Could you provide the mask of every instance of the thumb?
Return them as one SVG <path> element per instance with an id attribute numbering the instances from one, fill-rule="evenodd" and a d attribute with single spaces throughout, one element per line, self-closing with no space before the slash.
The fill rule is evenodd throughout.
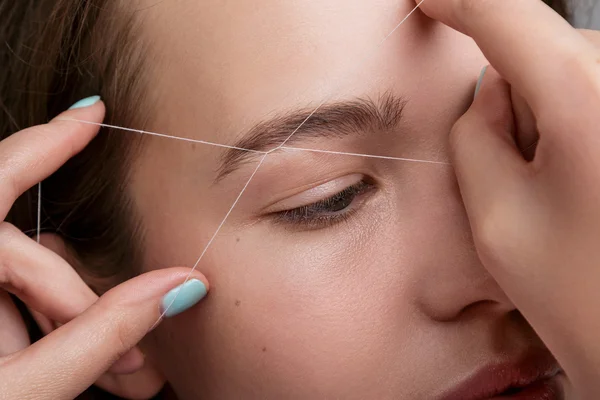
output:
<path id="1" fill-rule="evenodd" d="M 491 66 L 483 70 L 477 86 L 475 100 L 469 109 L 455 124 L 450 135 L 451 155 L 463 199 L 473 230 L 476 235 L 482 225 L 487 223 L 497 212 L 501 212 L 499 206 L 512 194 L 519 193 L 517 185 L 522 184 L 526 163 L 516 145 L 513 136 L 514 126 L 510 87 Z"/>
<path id="2" fill-rule="evenodd" d="M 165 315 L 169 317 L 190 307 L 206 295 L 208 288 L 207 279 L 195 270 L 184 283 L 190 272 L 189 268 L 172 268 L 149 272 L 132 279 L 110 290 L 82 314 L 26 349 L 11 356 L 0 364 L 0 390 L 7 398 L 72 399 L 89 387 L 117 360 L 140 341 L 154 325 L 167 306 L 170 310 Z"/>

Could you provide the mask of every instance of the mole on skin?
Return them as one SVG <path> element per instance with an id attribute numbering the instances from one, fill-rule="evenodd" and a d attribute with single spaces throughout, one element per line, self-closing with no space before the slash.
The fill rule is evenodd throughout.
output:
<path id="1" fill-rule="evenodd" d="M 241 301 L 240 300 L 236 300 L 235 303 L 235 305 L 236 307 L 240 305 L 241 303 Z"/>

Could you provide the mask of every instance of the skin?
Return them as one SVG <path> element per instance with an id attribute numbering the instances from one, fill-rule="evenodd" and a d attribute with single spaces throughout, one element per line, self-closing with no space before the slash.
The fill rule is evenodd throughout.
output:
<path id="1" fill-rule="evenodd" d="M 403 398 L 425 399 L 454 384 L 482 364 L 517 357 L 533 345 L 542 346 L 477 259 L 452 169 L 446 166 L 376 161 L 352 157 L 276 152 L 265 161 L 198 268 L 211 282 L 213 290 L 203 306 L 162 326 L 148 338 L 147 349 L 180 398 Z M 150 130 L 230 144 L 253 125 L 275 113 L 317 104 L 332 91 L 335 99 L 374 98 L 387 91 L 408 99 L 403 124 L 391 132 L 366 131 L 352 138 L 302 141 L 297 146 L 448 161 L 447 132 L 471 101 L 475 77 L 486 62 L 472 40 L 415 14 L 356 73 L 356 64 L 414 7 L 411 2 L 317 1 L 290 2 L 262 1 L 257 12 L 255 3 L 187 2 L 156 6 L 143 16 L 147 29 L 141 33 L 154 43 L 159 58 L 152 80 L 158 93 L 156 120 L 150 126 Z M 220 149 L 160 139 L 151 139 L 132 177 L 130 189 L 145 226 L 147 269 L 173 264 L 192 265 L 257 164 L 255 160 L 214 185 Z M 375 179 L 378 187 L 354 216 L 339 225 L 311 231 L 289 224 L 275 224 L 263 209 L 301 207 L 309 189 L 356 174 Z M 426 374 L 440 364 L 450 367 L 447 374 Z M 346 188 L 338 183 L 324 198 Z M 348 77 L 341 84 L 328 77 Z M 440 63 L 449 67 L 440 75 Z"/>
<path id="2" fill-rule="evenodd" d="M 427 13 L 473 36 L 525 104 L 522 114 L 539 125 L 540 154 L 562 160 L 572 168 L 553 170 L 549 164 L 540 165 L 541 174 L 528 173 L 509 132 L 516 135 L 506 82 L 491 72 L 471 109 L 453 128 L 449 145 L 447 133 L 469 104 L 478 69 L 485 61 L 471 42 L 450 30 L 417 16 L 401 28 L 419 38 L 426 32 L 432 35 L 417 46 L 392 37 L 381 49 L 388 62 L 365 65 L 365 79 L 352 81 L 345 96 L 374 96 L 386 90 L 408 98 L 403 129 L 393 133 L 371 132 L 356 139 L 311 140 L 309 147 L 442 160 L 452 157 L 460 188 L 451 169 L 437 165 L 371 161 L 340 156 L 279 153 L 270 155 L 198 268 L 211 281 L 212 292 L 200 306 L 163 323 L 141 343 L 148 357 L 143 368 L 131 360 L 130 370 L 147 371 L 157 364 L 180 398 L 377 398 L 429 399 L 487 364 L 514 360 L 530 350 L 544 347 L 515 307 L 516 303 L 559 358 L 566 372 L 589 399 L 596 392 L 592 376 L 600 358 L 593 332 L 598 318 L 579 311 L 598 297 L 586 282 L 597 282 L 596 271 L 586 260 L 598 259 L 597 248 L 586 238 L 597 237 L 597 221 L 569 224 L 583 207 L 590 219 L 595 216 L 593 185 L 573 188 L 578 177 L 597 183 L 599 168 L 573 154 L 597 154 L 592 109 L 598 109 L 597 49 L 534 2 L 493 2 L 495 9 L 457 1 L 431 1 Z M 188 270 L 160 269 L 118 286 L 96 302 L 63 260 L 13 231 L 14 243 L 27 243 L 29 251 L 16 251 L 17 246 L 3 248 L 3 287 L 20 296 L 49 319 L 68 323 L 41 342 L 0 360 L 3 391 L 18 399 L 40 392 L 29 388 L 47 387 L 47 398 L 69 398 L 95 380 L 144 335 L 157 317 L 160 295 L 182 281 Z M 233 53 L 219 55 L 213 69 L 188 62 L 171 63 L 156 80 L 162 111 L 152 126 L 153 130 L 234 143 L 233 135 L 273 111 L 320 101 L 327 89 L 314 83 L 312 64 L 292 70 L 289 55 L 281 52 L 281 75 L 274 73 L 277 57 L 258 57 L 250 45 L 236 49 L 210 46 L 210 39 L 223 43 L 217 27 L 231 26 L 187 3 L 147 14 L 159 34 L 161 18 L 180 17 L 171 38 L 165 30 L 154 39 L 161 52 L 204 54 L 175 45 L 194 32 L 199 48 Z M 153 139 L 139 160 L 129 187 L 147 228 L 145 269 L 177 264 L 191 265 L 253 170 L 248 165 L 214 185 L 215 149 Z M 52 172 L 94 135 L 94 129 L 63 121 L 21 132 L 0 144 L 0 154 L 11 155 L 0 169 L 7 188 L 2 204 L 5 212 L 17 194 Z M 275 224 L 264 216 L 264 209 L 305 191 L 328 180 L 356 174 L 370 175 L 378 186 L 352 217 L 337 225 L 308 232 Z M 517 199 L 549 216 L 561 216 L 524 238 L 498 224 L 484 224 L 493 215 L 500 221 L 528 221 L 524 226 L 539 227 Z M 392 13 L 379 14 L 370 8 L 353 10 L 365 18 L 365 35 L 382 27 Z M 250 25 L 257 43 L 270 43 L 260 33 L 278 26 L 254 21 L 247 9 L 236 26 Z M 133 379 L 114 382 L 119 372 L 100 377 L 103 386 L 141 396 Z M 579 145 L 542 147 L 544 137 L 555 138 L 575 130 Z M 101 104 L 68 113 L 69 117 L 101 121 L 103 111 Z M 202 99 L 198 76 L 219 76 L 228 77 Z M 311 62 L 347 67 L 332 46 Z M 578 56 L 576 85 L 569 90 L 562 78 L 573 54 Z M 317 11 L 304 7 L 305 23 L 291 39 L 304 40 Z M 215 25 L 204 34 L 180 15 L 203 17 Z M 293 99 L 273 101 L 274 83 L 287 85 Z M 82 293 L 66 304 L 59 294 L 79 287 Z M 49 291 L 41 273 L 50 270 L 58 289 Z M 529 189 L 532 183 L 548 191 L 542 200 Z M 496 197 L 509 205 L 491 215 Z M 550 47 L 546 38 L 555 33 L 563 45 Z M 332 42 L 342 33 L 328 20 Z M 560 274 L 568 260 L 576 273 Z M 56 134 L 51 142 L 40 140 L 49 130 Z M 579 289 L 577 293 L 561 284 L 567 279 Z M 353 42 L 350 48 L 367 47 L 367 40 Z M 20 276 L 10 269 L 19 256 Z M 61 255 L 61 249 L 48 238 L 47 245 Z M 261 85 L 240 89 L 255 78 Z M 528 249 L 551 248 L 546 255 Z M 29 370 L 27 384 L 16 384 Z M 42 168 L 35 160 L 48 153 Z M 137 386 L 163 379 L 149 377 Z M 580 106 L 556 113 L 569 103 Z M 432 73 L 443 63 L 445 74 Z M 34 269 L 43 259 L 49 268 Z M 14 151 L 30 145 L 31 153 Z M 539 27 L 526 36 L 535 20 Z M 467 136 L 475 151 L 467 151 Z M 469 220 L 460 200 L 465 198 Z M 576 340 L 563 340 L 577 331 Z M 471 225 L 477 248 L 471 243 Z"/>
<path id="3" fill-rule="evenodd" d="M 432 399 L 485 365 L 515 360 L 529 352 L 545 348 L 478 259 L 452 168 L 447 166 L 279 151 L 269 155 L 198 267 L 214 287 L 203 306 L 162 326 L 147 339 L 145 348 L 180 398 L 378 398 Z M 332 93 L 331 101 L 376 97 L 387 91 L 407 100 L 402 124 L 390 131 L 369 130 L 348 138 L 300 140 L 293 145 L 322 149 L 449 161 L 448 131 L 471 102 L 476 77 L 487 62 L 471 39 L 415 13 L 373 56 L 373 49 L 414 6 L 411 1 L 299 1 L 295 2 L 263 1 L 259 3 L 183 2 L 159 4 L 142 14 L 142 36 L 153 43 L 157 61 L 151 71 L 157 109 L 149 130 L 232 145 L 256 123 L 298 107 L 315 107 Z M 132 176 L 130 192 L 144 222 L 147 270 L 174 264 L 193 265 L 256 166 L 258 158 L 214 184 L 221 148 L 151 138 Z M 317 230 L 276 222 L 266 211 L 289 209 L 309 204 L 307 192 L 330 181 L 335 186 L 313 202 L 334 194 L 347 186 L 334 182 L 354 175 L 364 175 L 375 181 L 377 187 L 347 222 Z M 443 364 L 446 372 L 429 374 Z"/>
<path id="4" fill-rule="evenodd" d="M 598 398 L 600 365 L 597 339 L 599 330 L 597 310 L 592 305 L 598 302 L 597 291 L 592 283 L 599 279 L 597 246 L 593 238 L 600 222 L 597 205 L 599 173 L 597 135 L 594 113 L 600 105 L 599 97 L 600 35 L 592 31 L 575 31 L 555 14 L 533 2 L 526 2 L 519 9 L 506 2 L 491 2 L 489 8 L 477 2 L 467 2 L 435 0 L 424 9 L 431 16 L 472 36 L 497 70 L 486 77 L 482 91 L 468 112 L 455 124 L 452 134 L 456 171 L 479 253 L 487 269 L 528 319 L 559 361 L 578 391 L 579 398 Z M 531 142 L 531 138 L 540 138 L 533 162 L 526 162 L 517 150 L 517 142 Z M 545 22 L 501 32 L 497 29 L 516 17 Z M 507 45 L 522 41 L 515 52 L 506 51 L 509 46 L 496 46 L 503 40 Z M 542 41 L 555 35 L 556 40 Z"/>

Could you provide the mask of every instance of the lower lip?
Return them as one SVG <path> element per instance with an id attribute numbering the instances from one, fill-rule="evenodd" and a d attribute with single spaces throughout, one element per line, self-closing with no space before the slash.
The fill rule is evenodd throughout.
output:
<path id="1" fill-rule="evenodd" d="M 537 382 L 525 387 L 517 393 L 510 395 L 506 395 L 494 397 L 488 400 L 564 400 L 564 391 L 562 385 L 559 380 L 559 375 L 552 378 Z"/>

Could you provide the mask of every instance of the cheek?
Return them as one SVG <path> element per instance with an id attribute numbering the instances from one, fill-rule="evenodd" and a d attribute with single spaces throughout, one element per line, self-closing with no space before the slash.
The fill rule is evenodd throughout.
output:
<path id="1" fill-rule="evenodd" d="M 434 348 L 434 341 L 415 314 L 416 283 L 424 273 L 425 254 L 431 254 L 432 244 L 447 231 L 436 233 L 430 228 L 449 211 L 445 208 L 449 178 L 428 170 L 419 174 L 420 178 L 404 182 L 403 189 L 370 208 L 363 218 L 335 228 L 307 233 L 274 232 L 260 225 L 239 231 L 226 226 L 211 247 L 199 268 L 211 282 L 211 293 L 201 304 L 179 317 L 164 322 L 155 332 L 152 346 L 169 381 L 179 392 L 223 399 L 247 397 L 292 398 L 355 397 L 359 393 L 365 398 L 385 398 L 377 389 L 398 393 L 417 393 L 430 383 L 419 371 L 427 370 L 428 360 L 423 357 L 425 349 Z M 438 190 L 431 191 L 431 183 L 436 181 Z M 393 217 L 385 217 L 393 209 Z"/>
<path id="2" fill-rule="evenodd" d="M 399 259 L 375 260 L 372 254 L 378 254 L 372 243 L 361 238 L 329 239 L 315 247 L 314 240 L 308 239 L 309 245 L 302 240 L 279 237 L 269 242 L 245 234 L 237 243 L 235 236 L 225 233 L 214 245 L 209 266 L 200 267 L 211 283 L 211 293 L 203 303 L 190 312 L 163 324 L 157 331 L 157 341 L 170 382 L 175 386 L 187 387 L 186 392 L 201 379 L 202 393 L 210 392 L 221 399 L 233 389 L 243 393 L 257 393 L 281 396 L 301 393 L 306 396 L 341 395 L 347 390 L 351 393 L 361 390 L 360 383 L 379 375 L 388 354 L 402 356 L 400 341 L 408 336 L 409 326 L 398 321 L 406 321 L 408 301 L 401 299 L 403 288 L 395 267 Z M 361 234 L 386 237 L 379 232 L 366 230 Z"/>

